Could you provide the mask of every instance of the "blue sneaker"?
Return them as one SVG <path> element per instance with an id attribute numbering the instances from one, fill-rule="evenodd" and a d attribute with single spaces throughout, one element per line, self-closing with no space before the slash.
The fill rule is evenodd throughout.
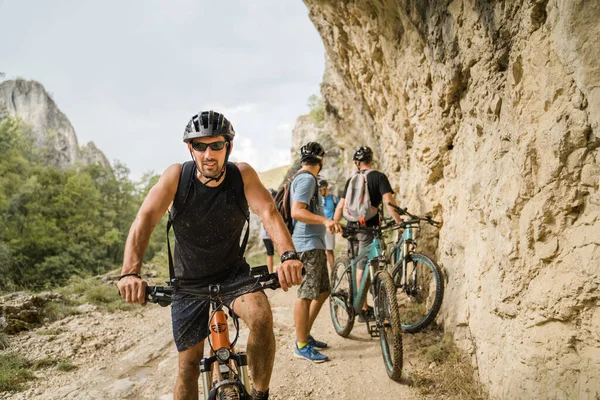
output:
<path id="1" fill-rule="evenodd" d="M 297 343 L 295 343 L 294 348 L 294 357 L 311 361 L 316 363 L 320 363 L 328 361 L 328 357 L 318 351 L 312 346 L 308 344 L 304 347 L 300 349 L 297 347 Z"/>
<path id="2" fill-rule="evenodd" d="M 308 344 L 312 346 L 316 349 L 324 349 L 328 347 L 328 344 L 324 342 L 316 340 L 312 335 L 309 335 L 308 338 Z"/>

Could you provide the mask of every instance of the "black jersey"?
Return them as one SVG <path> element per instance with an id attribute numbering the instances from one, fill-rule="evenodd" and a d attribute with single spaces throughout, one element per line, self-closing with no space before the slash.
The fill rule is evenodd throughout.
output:
<path id="1" fill-rule="evenodd" d="M 247 202 L 245 198 L 238 201 L 235 195 L 235 185 L 243 185 L 242 176 L 237 166 L 232 163 L 227 163 L 224 181 L 216 187 L 209 187 L 202 184 L 194 172 L 184 207 L 180 206 L 182 199 L 175 198 L 173 207 L 177 212 L 177 216 L 173 221 L 173 228 L 175 236 L 174 259 L 175 278 L 185 280 L 196 280 L 202 284 L 216 283 L 228 276 L 236 269 L 247 265 L 240 253 L 240 239 L 246 223 L 246 215 L 241 207 L 245 206 L 247 212 Z"/>

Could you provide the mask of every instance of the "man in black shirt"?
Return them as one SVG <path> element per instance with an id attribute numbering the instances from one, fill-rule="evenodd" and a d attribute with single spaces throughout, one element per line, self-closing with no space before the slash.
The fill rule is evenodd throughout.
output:
<path id="1" fill-rule="evenodd" d="M 394 220 L 398 223 L 401 221 L 401 217 L 388 203 L 396 204 L 395 200 L 393 196 L 394 192 L 386 175 L 378 171 L 372 169 L 373 159 L 373 153 L 370 147 L 364 146 L 360 146 L 355 152 L 353 156 L 353 160 L 359 172 L 364 173 L 366 177 L 367 187 L 372 207 L 378 208 L 383 200 L 388 211 Z M 371 244 L 374 238 L 372 234 L 362 232 L 357 234 L 358 244 L 358 249 L 356 249 L 356 243 L 348 243 L 355 247 L 355 256 L 361 253 L 365 248 Z M 340 199 L 334 215 L 334 221 L 339 222 L 342 217 L 349 186 L 351 179 L 347 180 L 343 194 Z M 359 317 L 359 322 L 365 322 L 367 318 L 374 321 L 374 317 L 372 307 L 368 307 L 366 300 L 363 308 L 363 312 Z M 368 257 L 364 257 L 358 261 L 357 268 L 357 285 L 361 281 Z M 373 217 L 365 221 L 366 226 L 377 226 L 380 224 L 378 212 Z"/>
<path id="2" fill-rule="evenodd" d="M 269 192 L 262 184 L 255 170 L 249 164 L 228 162 L 235 134 L 232 125 L 222 114 L 212 111 L 205 111 L 193 116 L 185 129 L 183 139 L 191 156 L 194 168 L 189 180 L 179 185 L 185 164 L 174 164 L 167 168 L 147 195 L 130 229 L 125 248 L 123 265 L 118 284 L 119 291 L 127 302 L 145 304 L 145 282 L 140 276 L 142 262 L 152 232 L 163 215 L 169 210 L 173 223 L 175 237 L 174 274 L 178 280 L 205 284 L 214 283 L 230 283 L 241 277 L 248 276 L 250 268 L 243 257 L 240 239 L 245 224 L 248 207 L 259 216 L 281 257 L 281 264 L 277 269 L 279 281 L 283 290 L 302 282 L 302 267 L 290 236 Z M 209 303 L 202 299 L 192 299 L 180 296 L 172 304 L 173 333 L 179 356 L 179 368 L 173 399 L 198 399 L 199 364 L 204 354 L 204 341 L 208 334 Z M 267 399 L 275 352 L 272 312 L 266 295 L 262 292 L 244 294 L 235 302 L 229 299 L 229 306 L 249 327 L 247 350 L 253 382 L 253 399 Z M 183 195 L 182 188 L 188 188 L 187 195 Z"/>

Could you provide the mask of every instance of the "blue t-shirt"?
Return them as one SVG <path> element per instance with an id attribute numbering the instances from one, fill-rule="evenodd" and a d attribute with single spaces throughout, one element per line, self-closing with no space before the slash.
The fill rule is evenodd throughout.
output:
<path id="1" fill-rule="evenodd" d="M 329 219 L 333 219 L 335 211 L 336 206 L 339 201 L 338 198 L 330 194 L 329 195 L 325 197 L 321 196 L 324 212 L 325 217 Z"/>
<path id="2" fill-rule="evenodd" d="M 291 202 L 296 201 L 307 204 L 307 210 L 317 215 L 324 216 L 322 204 L 322 196 L 317 192 L 317 199 L 314 198 L 317 185 L 316 179 L 310 173 L 304 173 L 297 176 L 293 181 L 291 185 Z M 302 252 L 317 249 L 325 249 L 325 241 L 326 227 L 320 224 L 308 224 L 294 220 L 295 225 L 292 237 L 297 252 Z"/>

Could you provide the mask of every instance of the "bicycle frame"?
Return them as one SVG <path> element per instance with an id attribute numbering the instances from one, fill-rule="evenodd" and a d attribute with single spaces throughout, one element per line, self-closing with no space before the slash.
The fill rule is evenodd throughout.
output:
<path id="1" fill-rule="evenodd" d="M 402 265 L 401 284 L 405 285 L 407 280 L 406 273 L 407 270 L 406 265 L 406 256 L 416 248 L 415 235 L 415 231 L 419 227 L 411 224 L 407 225 L 401 236 L 400 240 L 394 245 L 390 253 L 390 264 L 392 267 L 390 273 L 391 275 L 397 269 L 401 261 Z"/>
<path id="2" fill-rule="evenodd" d="M 217 390 L 222 386 L 235 383 L 230 377 L 231 372 L 235 373 L 236 365 L 239 378 L 247 393 L 251 393 L 251 386 L 248 374 L 248 364 L 246 355 L 235 351 L 234 345 L 230 342 L 227 318 L 222 305 L 217 305 L 216 301 L 211 301 L 211 308 L 213 311 L 209 324 L 210 330 L 210 342 L 211 346 L 210 357 L 202 359 L 200 363 L 200 369 L 203 386 L 203 396 L 204 400 L 210 400 L 215 398 Z M 213 386 L 213 380 L 217 381 Z M 218 354 L 223 352 L 223 356 Z"/>
<path id="3" fill-rule="evenodd" d="M 354 255 L 354 248 L 352 245 L 352 254 L 353 256 L 350 261 L 350 265 L 344 270 L 344 274 L 349 268 L 351 269 L 352 283 L 353 287 L 357 289 L 353 291 L 352 305 L 356 314 L 360 313 L 372 281 L 377 272 L 374 267 L 373 263 L 371 261 L 379 259 L 384 256 L 382 248 L 382 241 L 379 237 L 375 236 L 374 241 L 357 256 Z M 357 268 L 358 261 L 367 256 L 367 264 L 369 271 L 363 274 L 361 281 L 356 288 Z M 337 287 L 332 290 L 337 290 Z"/>

